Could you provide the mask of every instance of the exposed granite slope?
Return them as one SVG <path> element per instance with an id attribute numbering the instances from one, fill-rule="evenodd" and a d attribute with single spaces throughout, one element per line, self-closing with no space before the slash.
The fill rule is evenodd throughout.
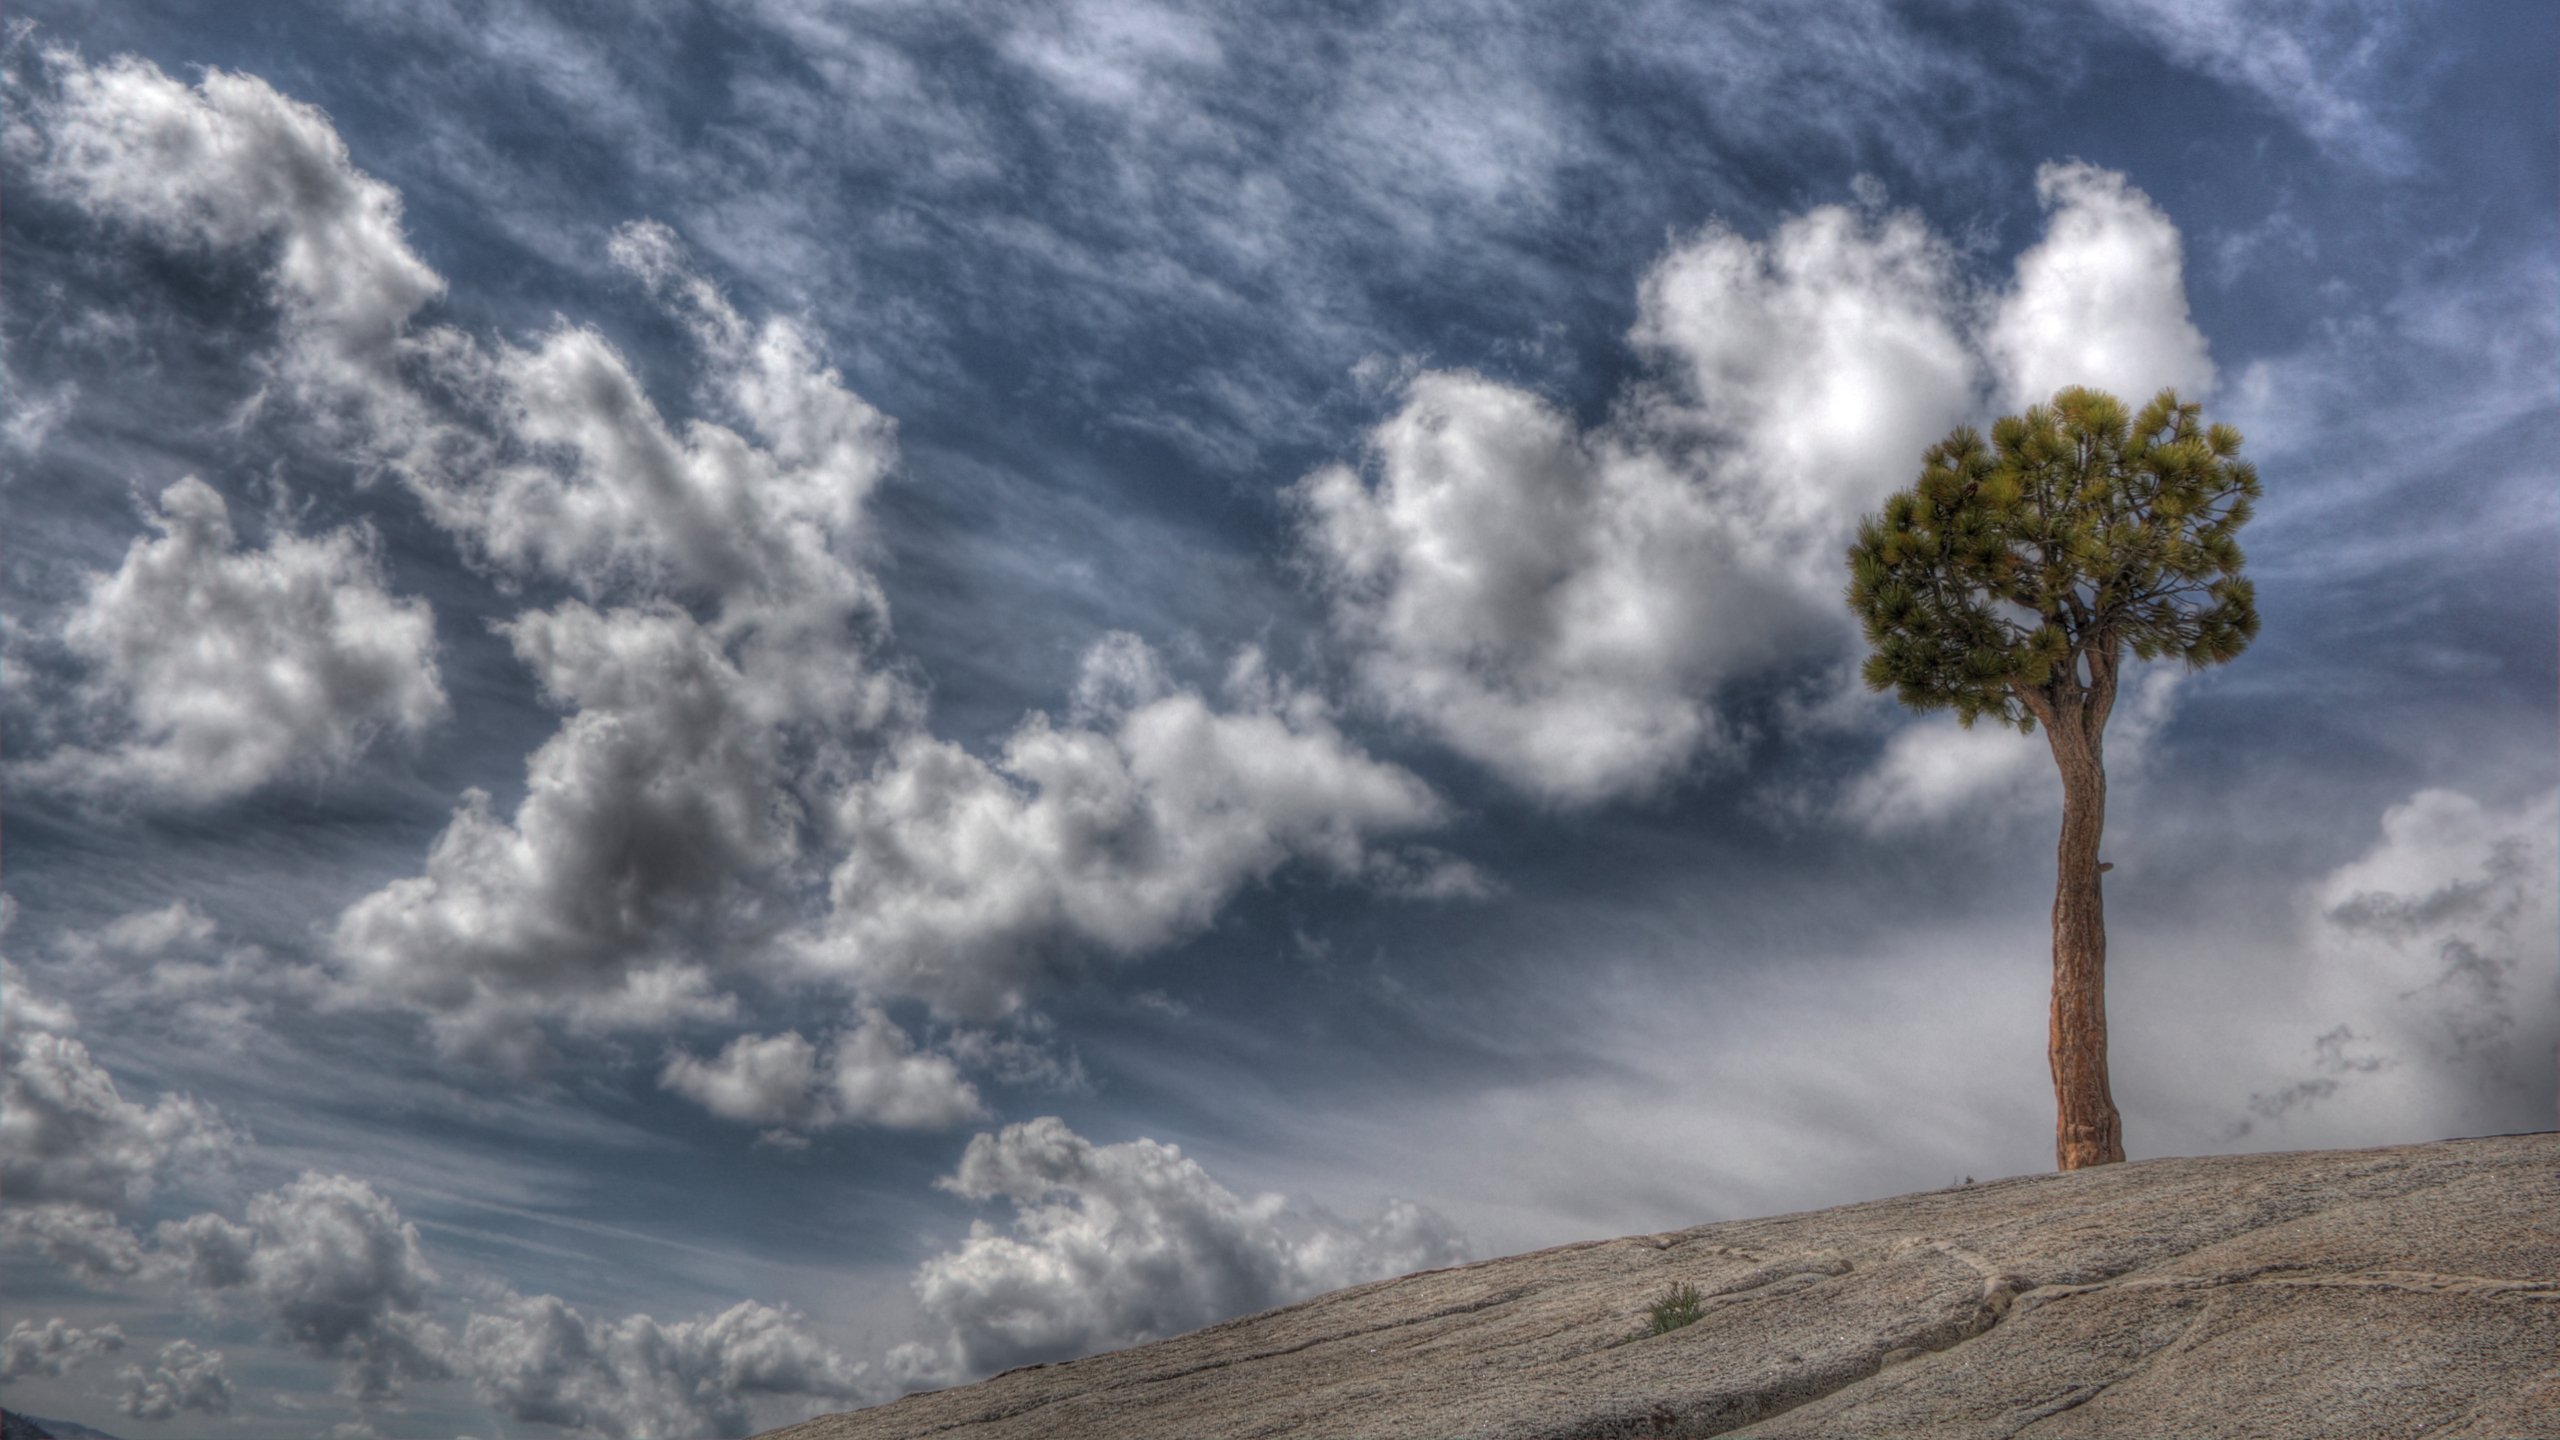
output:
<path id="1" fill-rule="evenodd" d="M 2006 1180 L 1819 1211 L 1553 1249 L 1356 1287 L 1146 1346 L 1045 1366 L 772 1432 L 790 1440 L 1268 1437 L 1930 1436 L 1935 1437 L 2560 1437 L 2560 1135 L 2547 1133 L 2369 1150 L 2159 1160 Z M 1661 1337 L 1646 1335 L 1647 1307 L 1677 1281 L 1707 1293 L 1703 1319 Z"/>

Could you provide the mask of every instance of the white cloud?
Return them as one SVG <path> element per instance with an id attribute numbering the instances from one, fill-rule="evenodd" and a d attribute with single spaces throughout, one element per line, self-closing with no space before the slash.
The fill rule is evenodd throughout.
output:
<path id="1" fill-rule="evenodd" d="M 347 1176 L 306 1172 L 293 1183 L 251 1199 L 242 1225 L 210 1212 L 157 1226 L 155 1267 L 207 1303 L 220 1306 L 237 1294 L 251 1299 L 276 1332 L 305 1354 L 338 1363 L 344 1391 L 367 1402 L 397 1397 L 405 1382 L 450 1378 L 450 1336 L 428 1313 L 439 1278 L 423 1257 L 415 1225 L 366 1183 Z"/>
<path id="2" fill-rule="evenodd" d="M 745 1436 L 755 1427 L 750 1405 L 763 1397 L 811 1397 L 842 1402 L 879 1399 L 862 1381 L 867 1366 L 849 1362 L 808 1329 L 804 1318 L 786 1309 L 745 1301 L 718 1315 L 664 1325 L 643 1314 L 612 1321 L 591 1320 L 555 1296 L 508 1296 L 500 1310 L 472 1315 L 458 1352 L 482 1399 L 513 1420 L 560 1426 L 617 1440 L 631 1435 Z"/>
<path id="3" fill-rule="evenodd" d="M 610 247 L 618 265 L 642 278 L 689 331 L 708 364 L 704 389 L 751 427 L 756 440 L 706 419 L 672 432 L 618 352 L 594 331 L 564 326 L 531 350 L 505 349 L 492 364 L 509 432 L 534 455 L 491 472 L 436 479 L 426 494 L 443 524 L 477 539 L 494 559 L 563 576 L 595 595 L 618 583 L 707 595 L 764 612 L 816 603 L 844 612 L 879 608 L 876 586 L 847 556 L 859 532 L 862 504 L 895 457 L 892 422 L 842 385 L 804 329 L 781 317 L 752 326 L 688 263 L 664 226 L 626 225 Z"/>
<path id="4" fill-rule="evenodd" d="M 319 110 L 284 97 L 259 79 L 213 71 L 193 90 L 128 56 L 92 68 L 65 51 L 46 57 L 60 93 L 35 104 L 26 136 L 33 178 L 96 213 L 178 241 L 235 249 L 280 239 L 272 284 L 287 325 L 283 367 L 312 400 L 358 400 L 366 452 L 394 462 L 443 525 L 476 540 L 503 564 L 551 569 L 596 591 L 615 579 L 705 589 L 732 600 L 831 604 L 839 613 L 878 605 L 869 577 L 833 552 L 850 539 L 863 499 L 894 455 L 890 423 L 820 365 L 807 332 L 779 317 L 753 327 L 684 263 L 671 233 L 651 223 L 624 227 L 610 247 L 616 262 L 649 282 L 689 328 L 713 365 L 707 389 L 759 432 L 761 447 L 708 420 L 673 435 L 612 347 L 593 331 L 565 325 L 529 351 L 502 345 L 494 356 L 449 327 L 411 334 L 410 319 L 444 284 L 401 237 L 397 191 L 353 169 L 343 141 Z M 468 421 L 442 412 L 404 379 L 403 366 L 429 375 L 479 413 Z"/>
<path id="5" fill-rule="evenodd" d="M 2047 235 L 2018 258 L 2016 284 L 1997 300 L 1983 343 L 2001 378 L 2002 408 L 2012 411 L 2047 401 L 2063 386 L 2080 385 L 2106 390 L 2138 407 L 2163 387 L 2176 387 L 2187 400 L 2204 398 L 2217 378 L 2204 338 L 2190 319 L 2183 284 L 2183 247 L 2178 229 L 2151 200 L 2117 173 L 2077 161 L 2042 165 L 2037 172 L 2037 194 L 2048 212 Z"/>
<path id="6" fill-rule="evenodd" d="M 316 398 L 398 399 L 388 377 L 409 318 L 443 290 L 443 281 L 405 244 L 396 190 L 354 169 L 343 142 L 320 109 L 285 97 L 257 77 L 209 69 L 200 85 L 188 88 L 145 60 L 124 56 L 90 67 L 65 50 L 45 56 L 57 93 L 34 102 L 28 179 L 100 215 L 142 228 L 169 243 L 241 248 L 273 239 L 280 243 L 271 280 L 289 335 L 282 362 L 287 378 Z"/>
<path id="7" fill-rule="evenodd" d="M 109 1211 L 76 1202 L 14 1203 L 0 1209 L 0 1247 L 36 1250 L 88 1286 L 103 1289 L 147 1279 L 151 1258 L 138 1234 Z"/>
<path id="8" fill-rule="evenodd" d="M 81 992 L 83 1005 L 104 1013 L 106 1024 L 124 1024 L 140 1013 L 168 1020 L 182 1030 L 236 1053 L 273 1038 L 269 1023 L 279 1002 L 322 1002 L 333 995 L 332 979 L 320 965 L 282 962 L 258 945 L 220 942 L 217 923 L 191 901 L 181 900 L 159 908 L 126 913 L 94 931 L 65 930 L 55 938 L 48 979 Z"/>
<path id="9" fill-rule="evenodd" d="M 750 946 L 758 889 L 798 855 L 804 798 L 855 736 L 911 718 L 918 701 L 904 684 L 867 663 L 886 608 L 873 579 L 852 559 L 863 501 L 893 456 L 889 422 L 841 385 L 797 328 L 779 320 L 752 327 L 685 263 L 662 227 L 630 226 L 616 238 L 614 253 L 687 323 L 709 361 L 708 388 L 752 425 L 755 439 L 706 420 L 673 434 L 622 359 L 599 335 L 572 328 L 491 362 L 489 387 L 521 458 L 456 478 L 422 472 L 415 478 L 433 513 L 507 567 L 556 574 L 591 594 L 634 594 L 639 602 L 601 610 L 576 602 L 521 615 L 503 629 L 550 699 L 572 713 L 529 761 L 527 797 L 505 821 L 474 791 L 430 851 L 425 874 L 391 883 L 341 915 L 333 951 L 366 989 L 429 1013 L 445 1047 L 523 1066 L 544 1051 L 538 1022 L 556 1017 L 584 1027 L 661 1027 L 680 1017 L 724 1015 L 733 1003 L 691 956 L 715 940 Z M 676 603 L 708 603 L 709 620 Z"/>
<path id="10" fill-rule="evenodd" d="M 2049 228 L 2005 291 L 1983 294 L 1960 278 L 1953 251 L 1916 217 L 1819 206 L 1757 243 L 1715 227 L 1673 248 L 1646 277 L 1633 338 L 1655 363 L 1655 376 L 1588 433 L 1538 397 L 1466 372 L 1422 372 L 1407 382 L 1401 407 L 1369 435 L 1369 475 L 1331 466 L 1298 483 L 1301 545 L 1368 696 L 1536 798 L 1581 805 L 1651 790 L 1724 747 L 1718 687 L 1786 657 L 1811 657 L 1848 645 L 1841 554 L 1858 520 L 1914 478 L 1923 449 L 1978 411 L 1987 378 L 2008 388 L 2094 383 L 2147 399 L 2162 383 L 2209 387 L 2213 369 L 2186 311 L 2177 231 L 2143 195 L 2112 173 L 2073 163 L 2038 172 Z"/>
<path id="11" fill-rule="evenodd" d="M 1608 453 L 1575 433 L 1569 420 L 1534 396 L 1472 374 L 1429 372 L 1411 381 L 1402 408 L 1370 436 L 1379 476 L 1374 489 L 1346 466 L 1315 472 L 1296 487 L 1309 552 L 1368 695 L 1530 793 L 1553 800 L 1588 800 L 1653 784 L 1715 739 L 1715 719 L 1700 694 L 1723 668 L 1768 659 L 1768 637 L 1758 625 L 1718 626 L 1719 611 L 1782 612 L 1735 561 L 1704 493 L 1678 470 L 1655 459 Z"/>
<path id="12" fill-rule="evenodd" d="M 2560 951 L 2560 791 L 2495 808 L 2458 792 L 2429 788 L 2385 813 L 2374 848 L 2321 880 L 2307 895 L 2297 1063 L 2308 1062 L 2289 1082 L 2254 1095 L 2235 1135 L 2274 1121 L 2289 1135 L 2320 1134 L 2332 1119 L 2389 1134 L 2441 1135 L 2483 1109 L 2549 1123 L 2560 1071 L 2560 993 L 2551 958 Z"/>
<path id="13" fill-rule="evenodd" d="M 787 320 L 750 325 L 684 264 L 663 228 L 628 227 L 612 249 L 691 329 L 707 360 L 706 393 L 753 429 L 755 439 L 708 419 L 672 432 L 618 354 L 594 332 L 566 325 L 530 349 L 483 347 L 451 329 L 409 334 L 409 319 L 441 285 L 399 236 L 397 193 L 355 171 L 327 118 L 253 79 L 214 73 L 192 90 L 136 60 L 89 68 L 67 54 L 49 59 L 60 93 L 35 107 L 31 143 L 43 182 L 99 214 L 178 240 L 232 248 L 280 242 L 273 286 L 286 323 L 285 371 L 314 398 L 359 400 L 365 453 L 390 459 L 438 518 L 500 563 L 637 601 L 602 613 L 578 604 L 518 617 L 508 632 L 547 694 L 575 711 L 530 763 L 530 795 L 509 824 L 469 796 L 419 877 L 390 885 L 340 918 L 336 951 L 373 993 L 428 1009 L 448 1044 L 523 1059 L 541 1049 L 535 1021 L 550 1014 L 593 1025 L 653 1025 L 723 1006 L 668 935 L 795 850 L 793 771 L 779 760 L 782 726 L 841 735 L 913 710 L 906 687 L 861 663 L 885 612 L 872 578 L 850 558 L 862 502 L 892 457 L 889 423 L 821 366 L 807 335 Z M 186 579 L 204 572 L 247 594 L 230 629 L 167 625 L 170 604 L 207 597 L 206 579 L 72 624 L 72 642 L 138 651 L 140 720 L 171 738 L 128 759 L 210 792 L 241 788 L 298 756 L 341 759 L 384 714 L 411 729 L 443 699 L 432 678 L 389 695 L 343 624 L 292 650 L 317 603 L 268 571 L 355 566 L 354 541 L 278 541 L 274 555 L 232 558 L 218 498 L 193 482 L 171 492 L 171 537 L 136 555 Z M 371 627 L 423 647 L 431 636 L 423 608 L 398 608 Z M 433 374 L 441 400 L 411 389 L 409 373 Z M 667 602 L 707 604 L 707 622 Z"/>
<path id="14" fill-rule="evenodd" d="M 152 1367 L 126 1366 L 118 1375 L 125 1388 L 117 1401 L 120 1413 L 144 1421 L 166 1421 L 187 1410 L 209 1415 L 228 1415 L 235 1387 L 224 1371 L 222 1351 L 205 1351 L 182 1338 L 162 1347 Z"/>
<path id="15" fill-rule="evenodd" d="M 784 318 L 752 323 L 688 262 L 666 227 L 627 225 L 609 248 L 691 334 L 709 417 L 673 427 L 602 335 L 567 323 L 525 348 L 410 324 L 440 284 L 399 235 L 396 193 L 355 171 L 326 118 L 253 80 L 216 74 L 191 91 L 139 61 L 90 68 L 64 54 L 30 141 L 47 183 L 102 216 L 212 246 L 281 245 L 272 284 L 286 323 L 285 371 L 313 399 L 356 402 L 363 453 L 392 465 L 440 522 L 502 570 L 566 580 L 585 600 L 519 616 L 505 631 L 547 695 L 571 713 L 529 762 L 527 796 L 508 818 L 470 792 L 416 876 L 392 882 L 341 914 L 332 953 L 363 995 L 425 1011 L 445 1048 L 527 1065 L 545 1050 L 542 1026 L 658 1026 L 731 1008 L 705 958 L 757 950 L 801 859 L 803 812 L 841 808 L 856 839 L 822 943 L 802 948 L 838 977 L 991 1015 L 1016 1006 L 1035 953 L 1060 941 L 1126 953 L 1195 932 L 1236 889 L 1295 859 L 1394 889 L 1447 892 L 1476 882 L 1424 852 L 1381 853 L 1371 837 L 1436 823 L 1441 807 L 1417 779 L 1364 757 L 1304 697 L 1269 698 L 1220 714 L 1187 692 L 1154 699 L 1100 731 L 1026 723 L 999 772 L 917 732 L 919 696 L 866 661 L 885 629 L 886 603 L 859 556 L 862 505 L 895 456 L 890 423 L 826 368 L 808 331 Z M 833 1106 L 845 1114 L 958 1115 L 967 1089 L 933 1056 L 879 1054 L 835 1071 Z M 847 756 L 883 734 L 905 734 L 889 764 L 838 807 Z M 1032 862 L 1019 877 L 942 846 L 984 839 Z M 857 1027 L 852 1054 L 895 1032 Z"/>
<path id="16" fill-rule="evenodd" d="M 76 1013 L 70 1006 L 33 988 L 26 971 L 14 961 L 0 955 L 0 995 L 5 995 L 5 1005 L 0 1005 L 0 1026 L 12 1032 L 28 1029 L 70 1033 L 80 1029 Z M 0 934 L 14 922 L 16 910 L 15 898 L 0 893 Z"/>
<path id="17" fill-rule="evenodd" d="M 443 716 L 447 702 L 436 665 L 434 622 L 425 602 L 389 595 L 366 534 L 348 529 L 309 539 L 278 533 L 263 550 L 240 549 L 221 496 L 191 476 L 165 490 L 153 521 L 161 536 L 135 539 L 116 573 L 97 576 L 62 628 L 69 648 L 96 667 L 95 695 L 124 714 L 136 736 L 106 751 L 68 748 L 14 770 L 28 780 L 94 789 L 134 789 L 200 804 L 235 796 L 281 776 L 342 768 L 385 729 L 415 735 Z"/>
<path id="18" fill-rule="evenodd" d="M 1980 367 L 1961 330 L 1965 297 L 1951 249 L 1909 211 L 1870 216 L 1826 205 L 1784 222 L 1764 244 L 1713 227 L 1660 260 L 1644 281 L 1634 338 L 1685 382 L 1656 393 L 1630 423 L 1707 443 L 1701 474 L 1717 523 L 1731 531 L 1740 553 L 1795 580 L 1810 597 L 1835 604 L 1847 530 L 1916 475 L 1920 453 L 1974 407 Z"/>
<path id="19" fill-rule="evenodd" d="M 1433 855 L 1380 851 L 1376 838 L 1423 829 L 1443 819 L 1445 806 L 1417 776 L 1365 756 L 1340 734 L 1313 696 L 1271 688 L 1250 655 L 1237 671 L 1236 708 L 1222 713 L 1190 689 L 1144 698 L 1088 727 L 1060 727 L 1036 712 L 1019 727 L 992 766 L 950 743 L 914 734 L 843 799 L 839 819 L 852 851 L 831 877 L 832 913 L 794 948 L 796 963 L 875 993 L 918 996 L 951 1013 L 982 1017 L 1011 1013 L 1061 951 L 1085 948 L 1129 956 L 1199 932 L 1236 890 L 1299 861 L 1337 877 L 1427 893 L 1464 893 L 1473 875 Z M 1095 676 L 1130 673 L 1135 641 L 1111 641 L 1100 647 L 1080 693 L 1093 700 L 1113 688 Z"/>
<path id="20" fill-rule="evenodd" d="M 137 1209 L 148 1202 L 166 1177 L 224 1159 L 243 1138 L 213 1107 L 186 1095 L 165 1095 L 148 1106 L 124 1098 L 112 1077 L 76 1038 L 26 1027 L 13 1005 L 6 1025 L 0 1027 L 0 1187 L 13 1209 L 58 1204 L 102 1210 Z"/>
<path id="21" fill-rule="evenodd" d="M 512 1418 L 565 1425 L 605 1436 L 749 1433 L 751 1404 L 765 1397 L 811 1397 L 840 1402 L 880 1398 L 861 1387 L 866 1367 L 844 1360 L 791 1311 L 748 1301 L 719 1314 L 663 1327 L 645 1315 L 591 1322 L 556 1297 L 507 1294 L 494 1313 L 471 1314 L 459 1340 L 434 1315 L 450 1298 L 424 1252 L 416 1225 L 364 1180 L 314 1172 L 250 1200 L 239 1222 L 212 1211 L 156 1225 L 147 1244 L 111 1208 L 138 1203 L 194 1149 L 241 1143 L 208 1109 L 182 1099 L 137 1107 L 74 1040 L 26 1028 L 13 996 L 0 1178 L 8 1243 L 36 1245 L 90 1286 L 163 1290 L 216 1315 L 244 1307 L 299 1352 L 338 1365 L 343 1391 L 366 1404 L 394 1400 L 411 1384 L 467 1377 Z M 938 1102 L 927 1080 L 958 1078 L 941 1057 L 921 1057 L 874 1011 L 839 1045 L 831 1104 L 889 1116 Z M 224 1415 L 235 1392 L 221 1355 L 180 1339 L 120 1373 L 122 1413 L 155 1422 L 189 1411 Z M 0 1378 L 53 1377 L 128 1346 L 115 1324 L 83 1329 L 57 1317 L 39 1325 L 20 1320 L 0 1342 Z M 202 928 L 184 906 L 107 927 L 128 944 L 180 941 Z M 920 1058 L 940 1062 L 899 1075 L 901 1064 Z"/>
<path id="22" fill-rule="evenodd" d="M 1023 14 L 997 41 L 1002 53 L 1070 95 L 1095 105 L 1160 114 L 1169 87 L 1160 71 L 1214 72 L 1223 66 L 1225 56 L 1211 26 L 1196 16 L 1148 4 L 1080 0 L 1063 7 L 1046 7 Z"/>
<path id="23" fill-rule="evenodd" d="M 1976 809 L 2008 809 L 2027 799 L 2036 784 L 2053 774 L 2049 751 L 2041 734 L 2030 737 L 1991 723 L 1963 729 L 1952 717 L 1932 716 L 1903 726 L 1893 734 L 1875 765 L 1850 785 L 1839 806 L 1843 815 L 1877 834 L 1938 823 Z M 2047 787 L 2058 791 L 2058 778 Z"/>
<path id="24" fill-rule="evenodd" d="M 693 1100 L 720 1117 L 748 1124 L 797 1128 L 820 1121 L 825 1101 L 819 1089 L 822 1076 L 817 1047 L 794 1030 L 777 1036 L 742 1035 L 733 1039 L 715 1060 L 705 1062 L 686 1053 L 672 1057 L 661 1073 L 661 1085 Z"/>
<path id="25" fill-rule="evenodd" d="M 474 790 L 430 851 L 425 875 L 396 881 L 353 905 L 339 919 L 332 948 L 359 985 L 429 1012 L 448 1047 L 525 1057 L 541 1046 L 530 1028 L 537 1017 L 560 1014 L 593 1026 L 660 1026 L 678 1018 L 726 1013 L 704 976 L 676 954 L 669 933 L 689 923 L 708 923 L 736 880 L 792 855 L 796 814 L 781 773 L 776 730 L 757 693 L 706 626 L 674 608 L 598 610 L 574 602 L 521 616 L 504 629 L 549 696 L 574 712 L 528 762 L 528 791 L 510 823 L 492 815 L 486 795 Z"/>
<path id="26" fill-rule="evenodd" d="M 33 1376 L 58 1377 L 98 1356 L 120 1352 L 128 1342 L 117 1324 L 110 1323 L 83 1330 L 56 1316 L 39 1326 L 23 1319 L 12 1325 L 5 1338 L 0 1338 L 0 1378 L 17 1379 Z"/>
<path id="27" fill-rule="evenodd" d="M 724 1118 L 792 1131 L 861 1123 L 913 1129 L 944 1128 L 987 1117 L 984 1105 L 951 1056 L 918 1051 L 912 1039 L 879 1009 L 864 1007 L 857 1026 L 835 1036 L 822 1063 L 817 1046 L 794 1031 L 774 1036 L 738 1036 L 712 1062 L 679 1053 L 662 1070 L 661 1083 Z"/>
<path id="28" fill-rule="evenodd" d="M 1342 466 L 1316 472 L 1298 485 L 1306 548 L 1369 694 L 1527 792 L 1554 803 L 1585 803 L 1654 787 L 1718 745 L 1722 728 L 1711 699 L 1719 682 L 1841 632 L 1830 573 L 1849 526 L 1905 479 L 1921 450 L 1967 412 L 1978 366 L 1961 337 L 1952 253 L 1911 216 L 1869 217 L 1826 206 L 1789 222 L 1764 245 L 1714 228 L 1669 253 L 1646 278 L 1635 339 L 1663 365 L 1663 383 L 1632 398 L 1610 422 L 1587 436 L 1541 399 L 1472 374 L 1425 372 L 1408 383 L 1402 408 L 1370 435 L 1374 484 Z"/>
<path id="29" fill-rule="evenodd" d="M 1011 1365 L 1143 1342 L 1361 1281 L 1465 1259 L 1466 1241 L 1439 1216 L 1412 1203 L 1394 1203 L 1371 1225 L 1351 1225 L 1318 1211 L 1295 1211 L 1277 1194 L 1240 1199 L 1174 1147 L 1144 1139 L 1098 1147 L 1052 1116 L 974 1137 L 946 1188 L 974 1200 L 1009 1199 L 1017 1211 L 1010 1235 L 979 1221 L 962 1247 L 927 1260 L 914 1283 L 928 1314 L 949 1333 L 940 1346 L 901 1346 L 890 1362 L 910 1381 L 975 1377 Z"/>

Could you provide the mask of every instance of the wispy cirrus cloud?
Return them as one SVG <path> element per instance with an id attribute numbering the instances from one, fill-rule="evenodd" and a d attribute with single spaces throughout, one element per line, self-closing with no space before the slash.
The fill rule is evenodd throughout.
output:
<path id="1" fill-rule="evenodd" d="M 2099 8 L 2139 32 L 2179 62 L 2252 91 L 2321 146 L 2383 170 L 2402 170 L 2413 162 L 2412 147 L 2392 123 L 2394 73 L 2407 61 L 2394 53 L 2405 13 L 2386 5 L 2349 0 L 2344 3 L 2308 3 L 2304 0 L 2206 0 L 2202 3 L 2171 3 L 2167 0 L 2100 0 Z"/>

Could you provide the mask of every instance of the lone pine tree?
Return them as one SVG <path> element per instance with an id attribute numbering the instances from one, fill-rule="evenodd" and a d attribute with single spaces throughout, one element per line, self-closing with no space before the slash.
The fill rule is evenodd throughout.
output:
<path id="1" fill-rule="evenodd" d="M 2029 734 L 2042 725 L 2063 781 L 2063 812 L 2053 924 L 2054 975 L 2049 1053 L 2057 1100 L 2057 1167 L 2067 1170 L 2124 1160 L 2121 1121 L 2108 1087 L 2100 844 L 2107 796 L 2102 741 L 2127 651 L 2145 661 L 2173 655 L 2198 668 L 2231 660 L 2260 627 L 2237 536 L 2262 490 L 2231 427 L 2199 425 L 2199 408 L 2164 389 L 2137 417 L 2106 393 L 2075 387 L 1993 426 L 1989 448 L 1973 428 L 1959 428 L 1926 453 L 1921 478 L 1862 524 L 1850 555 L 1849 599 L 1872 647 L 1863 678 L 1916 709 L 1953 709 L 1966 727 L 1985 716 Z"/>

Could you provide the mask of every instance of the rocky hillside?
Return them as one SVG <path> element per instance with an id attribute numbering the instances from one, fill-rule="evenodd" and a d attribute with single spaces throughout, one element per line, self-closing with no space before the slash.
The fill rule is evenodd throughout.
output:
<path id="1" fill-rule="evenodd" d="M 1361 1286 L 1150 1345 L 1005 1375 L 771 1433 L 794 1440 L 1215 1437 L 2009 1436 L 2560 1437 L 2560 1135 L 2544 1133 L 2371 1150 L 2161 1160 L 2013 1179 L 1808 1213 L 1576 1245 Z M 1700 1292 L 1697 1321 L 1653 1335 L 1649 1310 L 1678 1284 Z"/>

